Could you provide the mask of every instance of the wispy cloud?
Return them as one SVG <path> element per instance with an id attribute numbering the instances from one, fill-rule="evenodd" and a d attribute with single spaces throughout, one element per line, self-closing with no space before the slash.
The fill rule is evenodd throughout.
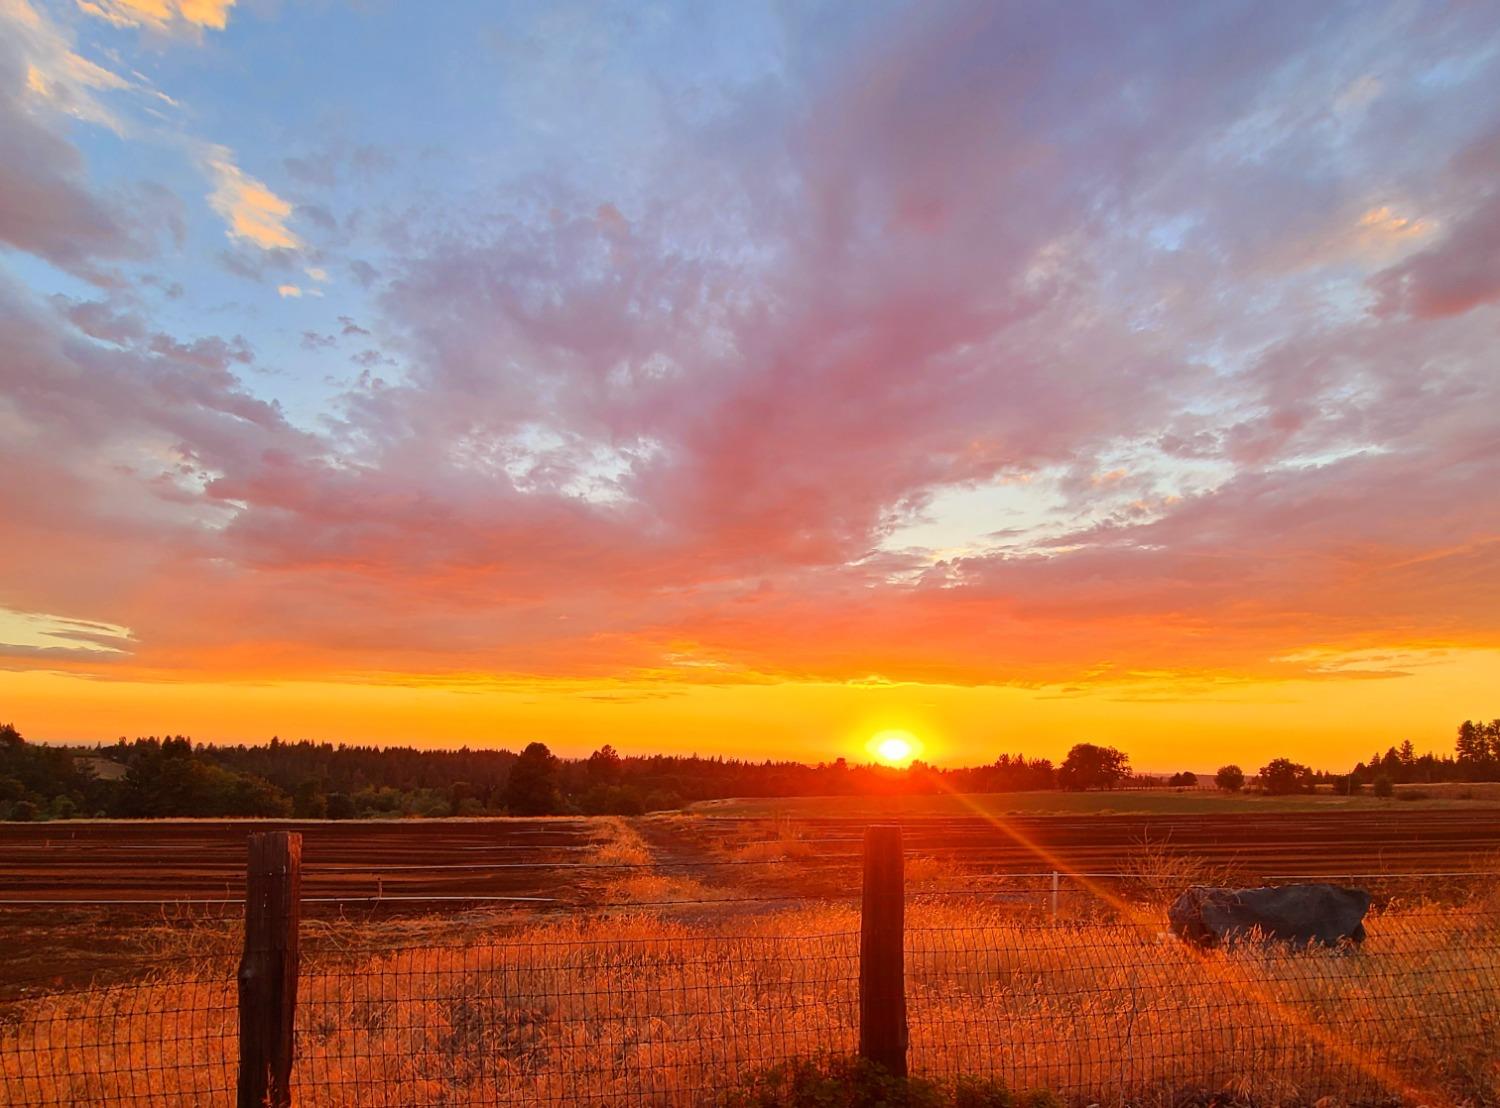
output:
<path id="1" fill-rule="evenodd" d="M 236 0 L 77 0 L 78 7 L 90 15 L 120 27 L 144 27 L 160 31 L 169 31 L 181 28 L 202 28 L 222 30 L 226 27 L 231 9 L 235 6 Z"/>
<path id="2" fill-rule="evenodd" d="M 129 628 L 114 624 L 68 618 L 49 614 L 16 611 L 0 607 L 0 653 L 35 651 L 66 651 L 82 658 L 125 654 L 132 648 L 133 636 Z"/>
<path id="3" fill-rule="evenodd" d="M 245 242 L 265 250 L 279 249 L 299 250 L 303 241 L 286 225 L 293 212 L 293 205 L 280 197 L 261 181 L 244 173 L 236 163 L 234 153 L 222 145 L 210 145 L 205 150 L 204 161 L 215 185 L 209 197 L 210 206 L 226 223 L 226 233 L 231 239 Z"/>
<path id="4" fill-rule="evenodd" d="M 45 17 L 24 0 L 0 0 L 0 26 L 4 27 L 24 66 L 24 81 L 27 92 L 54 109 L 120 133 L 126 130 L 118 115 L 96 94 L 130 89 L 133 83 L 119 74 L 84 57 L 75 51 L 71 37 L 53 21 Z"/>

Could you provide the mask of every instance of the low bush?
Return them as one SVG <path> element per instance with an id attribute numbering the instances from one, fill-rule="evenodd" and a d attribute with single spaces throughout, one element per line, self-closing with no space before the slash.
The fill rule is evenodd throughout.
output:
<path id="1" fill-rule="evenodd" d="M 727 1093 L 722 1102 L 725 1108 L 1060 1108 L 1061 1101 L 1048 1092 L 1035 1092 L 1017 1096 L 998 1082 L 977 1078 L 960 1078 L 952 1082 L 915 1077 L 899 1078 L 880 1066 L 859 1058 L 827 1058 L 783 1063 L 768 1069 L 750 1082 L 748 1088 Z"/>

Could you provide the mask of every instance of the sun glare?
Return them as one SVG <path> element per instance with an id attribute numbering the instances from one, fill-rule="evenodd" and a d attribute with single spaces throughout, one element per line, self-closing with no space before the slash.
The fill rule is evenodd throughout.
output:
<path id="1" fill-rule="evenodd" d="M 905 765 L 915 757 L 918 749 L 918 741 L 911 732 L 899 730 L 886 730 L 878 733 L 872 737 L 867 747 L 870 753 L 880 761 L 890 765 Z"/>

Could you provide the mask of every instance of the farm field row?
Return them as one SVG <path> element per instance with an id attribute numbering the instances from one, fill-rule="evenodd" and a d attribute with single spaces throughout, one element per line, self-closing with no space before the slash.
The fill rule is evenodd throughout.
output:
<path id="1" fill-rule="evenodd" d="M 1043 791 L 982 794 L 942 794 L 882 797 L 861 796 L 754 798 L 708 801 L 693 805 L 688 811 L 706 815 L 760 817 L 840 816 L 854 818 L 1028 814 L 1033 815 L 1074 815 L 1221 814 L 1281 812 L 1387 812 L 1411 809 L 1467 811 L 1500 807 L 1500 782 L 1398 785 L 1396 799 L 1379 799 L 1367 794 L 1350 797 L 1322 793 L 1271 797 L 1253 793 L 1225 794 L 1210 790 L 1136 790 L 1075 792 Z"/>
<path id="2" fill-rule="evenodd" d="M 809 871 L 856 870 L 863 829 L 871 822 L 901 822 L 909 853 L 950 859 L 972 874 L 1048 871 L 1120 872 L 1137 865 L 1143 854 L 1185 858 L 1252 876 L 1495 869 L 1500 862 L 1500 806 L 1421 810 L 1402 803 L 1381 809 L 1106 815 L 985 814 L 983 797 L 976 797 L 978 814 L 904 802 L 881 810 L 822 801 L 791 804 L 773 816 L 725 814 L 736 807 L 699 809 L 699 814 L 650 817 L 634 821 L 653 851 L 644 862 L 684 876 L 725 861 L 782 860 Z M 366 822 L 160 821 L 0 825 L 0 902 L 236 900 L 242 895 L 246 834 L 252 830 L 295 829 L 304 835 L 303 895 L 313 901 L 382 899 L 392 908 L 413 897 L 410 910 L 431 910 L 446 898 L 531 897 L 559 908 L 589 904 L 600 887 L 623 874 L 594 868 L 605 822 L 579 818 Z"/>
<path id="3" fill-rule="evenodd" d="M 256 821 L 252 820 L 82 821 L 39 824 L 0 824 L 0 902 L 46 899 L 150 900 L 236 898 L 243 894 L 247 834 L 253 831 L 294 830 L 303 834 L 303 893 L 308 898 L 495 896 L 569 898 L 576 883 L 559 881 L 559 874 L 588 854 L 598 829 L 589 819 L 464 819 L 416 821 Z"/>
<path id="4" fill-rule="evenodd" d="M 894 814 L 883 817 L 785 814 L 772 818 L 708 816 L 678 820 L 674 836 L 703 853 L 727 858 L 784 857 L 808 872 L 846 868 L 854 879 L 864 827 L 873 822 L 900 822 L 908 855 L 946 860 L 956 871 L 971 875 L 1061 872 L 1108 874 L 1137 873 L 1149 861 L 1173 869 L 1173 859 L 1191 865 L 1176 872 L 1214 872 L 1245 881 L 1276 877 L 1419 873 L 1486 872 L 1500 869 L 1500 808 L 1414 811 L 1404 806 L 1381 812 L 1326 811 L 1116 816 L 946 816 Z M 758 848 L 745 845 L 770 838 L 776 840 Z"/>
<path id="5" fill-rule="evenodd" d="M 272 829 L 297 829 L 303 839 L 305 916 L 334 937 L 354 925 L 360 933 L 396 935 L 479 926 L 468 913 L 559 917 L 623 900 L 635 905 L 687 901 L 682 912 L 713 915 L 702 900 L 729 901 L 721 910 L 759 910 L 755 898 L 857 897 L 864 826 L 896 819 L 903 825 L 912 890 L 994 888 L 996 875 L 1050 871 L 1142 874 L 1157 866 L 1175 882 L 1198 872 L 1253 877 L 1421 872 L 1489 872 L 1500 868 L 1500 807 L 1426 811 L 1401 805 L 1381 811 L 1256 812 L 1126 816 L 1072 815 L 984 817 L 890 811 L 842 816 L 826 800 L 802 816 L 767 818 L 674 814 L 637 819 L 490 819 L 392 822 L 142 821 L 0 825 L 0 927 L 11 939 L 0 956 L 0 993 L 44 964 L 55 978 L 77 980 L 137 964 L 155 943 L 169 950 L 211 939 L 241 916 L 247 832 Z M 1001 881 L 1013 891 L 1045 889 L 1043 882 Z M 483 898 L 537 898 L 517 904 Z"/>

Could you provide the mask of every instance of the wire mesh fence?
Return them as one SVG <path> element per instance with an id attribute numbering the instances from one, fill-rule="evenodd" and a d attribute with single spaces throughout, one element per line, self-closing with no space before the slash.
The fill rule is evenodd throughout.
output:
<path id="1" fill-rule="evenodd" d="M 0 1006 L 0 1104 L 13 1106 L 219 1104 L 233 1103 L 238 1028 L 234 966 L 229 961 L 153 960 L 136 980 L 47 992 Z"/>
<path id="2" fill-rule="evenodd" d="M 1073 1103 L 1179 1103 L 1216 1098 L 1267 1104 L 1315 1103 L 1324 1097 L 1347 1103 L 1490 1103 L 1500 1091 L 1500 922 L 1470 907 L 1393 909 L 1369 917 L 1365 942 L 1333 948 L 1247 941 L 1207 950 L 1178 940 L 1158 917 L 1022 921 L 989 905 L 946 901 L 909 915 L 907 996 L 913 1073 L 994 1078 L 1012 1089 L 1046 1089 Z"/>
<path id="3" fill-rule="evenodd" d="M 748 1068 L 825 1054 L 850 1052 L 854 1049 L 858 934 L 847 914 L 811 928 L 710 929 L 638 919 L 583 926 L 551 925 L 516 942 L 397 949 L 364 963 L 324 965 L 303 974 L 294 1088 L 301 1102 L 337 1105 L 452 1103 L 512 1104 L 689 1105 L 712 1103 L 718 1093 L 744 1079 Z"/>
<path id="4" fill-rule="evenodd" d="M 584 921 L 541 922 L 470 942 L 370 948 L 348 945 L 308 955 L 299 973 L 293 1102 L 308 1105 L 596 1104 L 601 1105 L 692 1105 L 713 1103 L 719 1093 L 778 1063 L 853 1052 L 857 1041 L 858 913 L 846 907 L 764 913 L 759 900 L 720 920 L 673 921 L 636 912 Z M 135 982 L 39 995 L 11 1005 L 0 1025 L 0 1103 L 18 1107 L 90 1104 L 168 1105 L 233 1103 L 238 1041 L 234 966 L 155 967 Z"/>
<path id="5" fill-rule="evenodd" d="M 907 883 L 904 952 L 910 1071 L 919 1078 L 987 1078 L 1015 1091 L 1045 1089 L 1074 1104 L 1174 1104 L 1213 1100 L 1261 1104 L 1500 1103 L 1500 921 L 1492 875 L 1392 875 L 1344 879 L 1375 894 L 1363 942 L 1328 947 L 1249 941 L 1204 950 L 1171 934 L 1165 906 L 1187 883 L 1178 874 L 956 874 Z M 849 901 L 739 895 L 729 886 L 689 898 L 596 906 L 587 913 L 507 910 L 460 929 L 303 927 L 290 1088 L 297 1105 L 712 1105 L 780 1066 L 852 1055 L 860 1042 L 861 910 Z M 0 995 L 0 1104 L 20 1106 L 234 1104 L 240 1033 L 234 958 L 146 960 L 133 980 Z"/>

